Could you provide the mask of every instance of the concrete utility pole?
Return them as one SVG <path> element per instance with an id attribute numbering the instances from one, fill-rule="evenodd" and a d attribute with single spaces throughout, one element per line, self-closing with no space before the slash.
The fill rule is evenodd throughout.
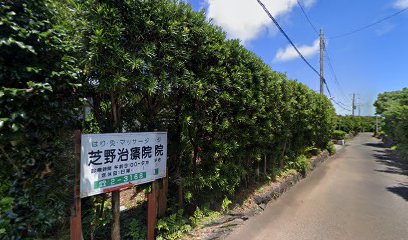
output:
<path id="1" fill-rule="evenodd" d="M 323 31 L 324 30 L 320 29 L 320 94 L 323 95 L 324 93 L 324 40 Z"/>
<path id="2" fill-rule="evenodd" d="M 352 116 L 354 117 L 355 103 L 355 93 L 353 93 L 352 102 Z"/>

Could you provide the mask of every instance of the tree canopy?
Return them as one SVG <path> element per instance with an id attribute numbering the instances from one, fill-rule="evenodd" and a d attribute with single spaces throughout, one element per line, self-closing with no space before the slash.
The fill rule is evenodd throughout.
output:
<path id="1" fill-rule="evenodd" d="M 399 144 L 403 152 L 408 153 L 408 88 L 404 88 L 399 91 L 386 92 L 378 95 L 378 97 L 374 105 L 376 109 L 377 114 L 380 114 L 383 118 L 383 124 L 382 129 L 388 136 Z"/>

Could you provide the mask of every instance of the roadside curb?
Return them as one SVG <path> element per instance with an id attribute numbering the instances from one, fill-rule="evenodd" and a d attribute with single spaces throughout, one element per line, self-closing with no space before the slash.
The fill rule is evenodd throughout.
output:
<path id="1" fill-rule="evenodd" d="M 248 212 L 243 213 L 237 212 L 231 212 L 222 216 L 218 219 L 202 225 L 200 229 L 205 236 L 198 236 L 194 234 L 188 234 L 190 239 L 203 239 L 207 240 L 224 239 L 234 230 L 250 218 L 264 211 L 268 203 L 269 203 L 277 199 L 297 183 L 304 179 L 313 172 L 313 170 L 320 166 L 324 162 L 340 154 L 344 151 L 346 144 L 336 151 L 334 155 L 330 156 L 327 150 L 323 151 L 319 156 L 313 157 L 310 161 L 309 167 L 304 175 L 300 173 L 293 174 L 286 177 L 278 183 L 269 185 L 271 186 L 261 194 L 255 194 L 251 197 L 252 201 L 256 204 L 254 208 Z"/>

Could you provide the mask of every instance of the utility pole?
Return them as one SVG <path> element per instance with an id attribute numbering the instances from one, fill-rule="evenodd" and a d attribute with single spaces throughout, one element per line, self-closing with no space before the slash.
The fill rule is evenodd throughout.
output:
<path id="1" fill-rule="evenodd" d="M 320 94 L 323 95 L 324 93 L 324 40 L 323 31 L 324 30 L 320 29 Z"/>
<path id="2" fill-rule="evenodd" d="M 354 117 L 355 103 L 355 93 L 353 93 L 352 102 L 352 116 Z"/>

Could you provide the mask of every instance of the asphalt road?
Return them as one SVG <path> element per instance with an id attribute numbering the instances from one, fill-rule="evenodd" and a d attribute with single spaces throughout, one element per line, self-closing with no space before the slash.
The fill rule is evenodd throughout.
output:
<path id="1" fill-rule="evenodd" d="M 239 239 L 298 240 L 302 239 L 319 240 L 341 239 L 348 240 L 361 239 L 374 240 L 378 239 L 385 240 L 408 240 L 408 179 L 406 166 L 392 160 L 387 153 L 378 139 L 372 138 L 370 133 L 361 134 L 352 141 L 333 158 L 325 162 L 309 176 L 291 189 L 276 201 L 270 203 L 262 213 L 250 219 L 242 226 L 229 235 L 228 239 Z"/>

